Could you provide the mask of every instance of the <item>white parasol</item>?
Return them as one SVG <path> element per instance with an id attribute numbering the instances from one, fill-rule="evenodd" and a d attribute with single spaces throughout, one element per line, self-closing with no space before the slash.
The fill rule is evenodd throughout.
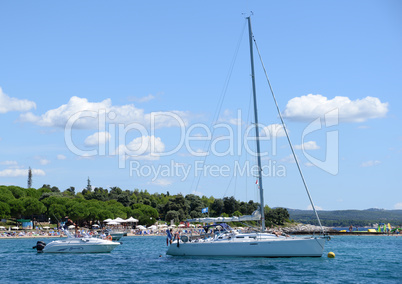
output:
<path id="1" fill-rule="evenodd" d="M 120 223 L 114 220 L 107 222 L 107 225 L 120 225 Z"/>
<path id="2" fill-rule="evenodd" d="M 133 223 L 138 222 L 140 221 L 132 217 L 131 217 L 126 220 L 125 221 L 125 222 L 129 223 Z"/>

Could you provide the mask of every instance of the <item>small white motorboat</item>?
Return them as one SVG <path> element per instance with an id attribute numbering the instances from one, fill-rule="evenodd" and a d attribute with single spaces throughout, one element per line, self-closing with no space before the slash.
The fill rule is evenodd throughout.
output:
<path id="1" fill-rule="evenodd" d="M 65 233 L 69 237 L 53 241 L 48 244 L 42 241 L 38 241 L 36 246 L 32 247 L 37 249 L 37 252 L 50 253 L 106 253 L 110 252 L 120 244 L 119 242 L 114 242 L 110 239 L 106 239 L 94 238 L 88 236 L 79 238 L 74 237 L 68 232 Z"/>

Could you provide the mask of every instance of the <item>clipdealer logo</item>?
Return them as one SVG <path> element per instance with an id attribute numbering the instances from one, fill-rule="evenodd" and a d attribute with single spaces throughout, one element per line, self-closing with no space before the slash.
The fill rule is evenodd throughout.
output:
<path id="1" fill-rule="evenodd" d="M 255 145 L 254 128 L 258 126 L 261 130 L 260 141 L 270 141 L 270 148 L 263 151 L 260 155 L 264 162 L 262 169 L 263 176 L 278 177 L 286 176 L 286 166 L 274 159 L 277 155 L 278 137 L 285 136 L 282 126 L 276 124 L 266 125 L 261 124 L 257 126 L 253 124 L 246 127 L 242 123 L 234 124 L 221 122 L 211 128 L 204 124 L 200 123 L 189 125 L 175 112 L 151 113 L 148 126 L 138 123 L 122 123 L 114 122 L 116 115 L 113 111 L 106 114 L 106 110 L 92 111 L 88 110 L 76 113 L 70 117 L 65 126 L 65 143 L 69 150 L 78 156 L 85 158 L 96 156 L 118 156 L 118 168 L 126 168 L 129 163 L 129 174 L 144 177 L 151 177 L 153 181 L 158 177 L 178 177 L 182 180 L 186 179 L 191 173 L 196 176 L 202 175 L 217 176 L 243 175 L 254 176 L 258 175 L 258 169 L 248 162 L 244 163 L 237 161 L 229 165 L 210 165 L 197 159 L 192 166 L 178 163 L 172 160 L 166 164 L 139 162 L 144 160 L 153 161 L 158 160 L 162 157 L 172 157 L 184 148 L 191 157 L 204 157 L 209 154 L 218 157 L 228 156 L 241 156 L 244 150 L 251 157 L 257 156 L 251 145 Z M 339 120 L 338 110 L 336 109 L 325 114 L 323 118 L 318 118 L 307 125 L 302 132 L 301 141 L 303 145 L 310 134 L 320 131 L 326 135 L 325 158 L 321 160 L 313 156 L 302 147 L 303 154 L 309 163 L 333 175 L 338 173 L 339 138 L 338 131 L 335 127 Z M 88 119 L 97 120 L 98 134 L 105 133 L 116 138 L 108 140 L 107 143 L 97 143 L 97 149 L 87 149 L 78 147 L 73 140 L 73 131 L 81 119 Z M 169 119 L 171 125 L 178 127 L 180 133 L 177 142 L 172 149 L 166 150 L 160 138 L 155 135 L 161 115 L 164 120 Z M 201 141 L 209 142 L 210 148 L 204 152 L 195 149 L 192 143 Z M 138 136 L 133 143 L 125 144 L 128 133 Z M 218 130 L 228 134 L 214 137 L 214 132 Z M 242 122 L 240 109 L 237 114 L 236 121 Z M 223 143 L 228 146 L 222 148 Z"/>

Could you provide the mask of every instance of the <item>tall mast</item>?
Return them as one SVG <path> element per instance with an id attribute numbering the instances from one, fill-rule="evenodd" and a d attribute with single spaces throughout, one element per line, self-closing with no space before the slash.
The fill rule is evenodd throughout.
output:
<path id="1" fill-rule="evenodd" d="M 257 154 L 258 174 L 258 178 L 260 194 L 261 219 L 261 229 L 263 233 L 265 231 L 264 200 L 263 191 L 262 176 L 262 172 L 260 152 L 260 147 L 259 128 L 257 108 L 256 90 L 255 81 L 254 67 L 253 48 L 253 38 L 250 17 L 247 17 L 249 30 L 250 57 L 251 59 L 251 72 L 252 80 L 253 94 L 254 110 L 255 128 L 256 138 Z"/>

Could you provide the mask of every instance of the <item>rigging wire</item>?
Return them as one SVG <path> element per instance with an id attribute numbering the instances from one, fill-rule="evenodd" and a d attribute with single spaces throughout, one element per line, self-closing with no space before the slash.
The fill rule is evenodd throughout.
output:
<path id="1" fill-rule="evenodd" d="M 234 67 L 240 47 L 245 29 L 246 25 L 246 23 L 245 23 L 242 28 L 238 42 L 230 65 L 228 74 L 225 81 L 220 97 L 218 101 L 218 104 L 214 114 L 212 122 L 212 126 L 216 125 L 218 121 L 219 115 L 221 111 L 222 107 L 227 91 Z M 203 158 L 202 165 L 204 166 L 212 143 L 212 139 L 216 130 L 213 126 L 212 129 L 211 139 L 208 144 L 207 139 L 204 143 L 204 147 L 203 147 L 205 155 L 204 156 L 204 160 Z M 192 183 L 191 188 L 193 188 L 193 185 L 196 179 L 197 179 L 196 185 L 194 191 L 197 191 L 199 184 L 201 176 L 201 174 L 197 177 L 195 176 Z"/>
<path id="2" fill-rule="evenodd" d="M 290 147 L 295 161 L 300 175 L 306 191 L 311 205 L 313 209 L 321 229 L 321 230 L 324 235 L 324 230 L 321 223 L 320 219 L 316 210 L 312 199 L 306 182 L 296 155 L 292 144 L 285 124 L 282 116 L 275 96 L 269 79 L 259 50 L 255 39 L 253 35 L 253 40 L 263 69 L 274 101 L 278 113 L 284 130 Z"/>

